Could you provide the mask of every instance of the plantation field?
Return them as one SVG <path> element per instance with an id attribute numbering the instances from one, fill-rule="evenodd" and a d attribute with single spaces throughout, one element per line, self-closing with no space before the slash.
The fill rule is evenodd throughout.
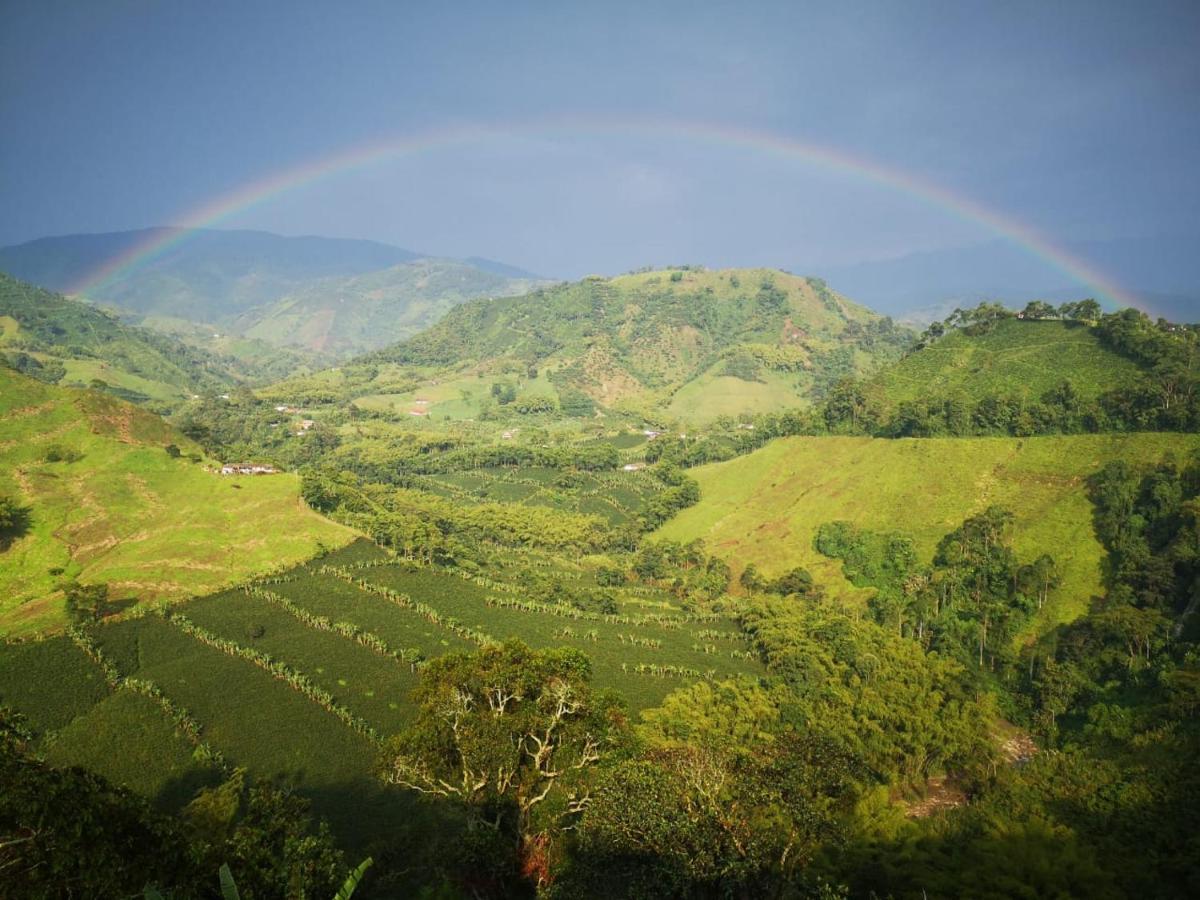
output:
<path id="1" fill-rule="evenodd" d="M 185 613 L 190 620 L 214 634 L 261 651 L 303 673 L 382 734 L 391 734 L 403 728 L 409 717 L 408 693 L 417 685 L 417 676 L 412 669 L 335 633 L 314 629 L 275 604 L 240 591 L 230 591 L 187 604 Z"/>
<path id="2" fill-rule="evenodd" d="M 61 729 L 77 717 L 85 714 L 109 694 L 109 689 L 96 665 L 66 637 L 57 637 L 31 642 L 0 645 L 0 705 L 9 706 L 24 714 L 30 727 L 38 733 Z"/>
<path id="3" fill-rule="evenodd" d="M 355 846 L 371 837 L 365 829 L 394 826 L 410 812 L 402 793 L 385 789 L 371 774 L 377 750 L 369 739 L 349 729 L 323 708 L 249 662 L 201 643 L 157 615 L 96 629 L 99 647 L 119 665 L 136 662 L 136 669 L 122 673 L 151 680 L 176 703 L 189 710 L 202 727 L 204 740 L 219 750 L 231 765 L 243 766 L 259 777 L 281 778 L 293 784 L 313 800 L 316 812 L 327 817 L 342 841 Z"/>
<path id="4" fill-rule="evenodd" d="M 563 472 L 550 468 L 527 467 L 523 468 L 488 468 L 426 476 L 417 482 L 421 488 L 451 499 L 467 502 L 503 502 L 551 508 L 567 512 L 598 516 L 611 526 L 619 526 L 634 522 L 646 502 L 663 489 L 662 483 L 647 473 L 639 471 L 594 472 Z"/>
<path id="5" fill-rule="evenodd" d="M 599 616 L 573 615 L 570 609 L 543 608 L 536 610 L 503 605 L 506 600 L 520 600 L 520 594 L 488 589 L 453 575 L 431 570 L 410 570 L 402 566 L 381 566 L 360 571 L 367 583 L 401 592 L 499 641 L 516 637 L 535 647 L 571 646 L 584 652 L 592 660 L 594 684 L 614 689 L 626 697 L 633 712 L 656 705 L 684 680 L 672 676 L 637 672 L 638 665 L 682 668 L 720 678 L 737 673 L 762 671 L 757 661 L 730 656 L 730 651 L 748 649 L 742 641 L 715 640 L 699 636 L 701 632 L 739 633 L 734 621 L 721 617 L 711 621 L 686 621 L 681 610 Z M 647 620 L 657 617 L 666 622 Z"/>
<path id="6" fill-rule="evenodd" d="M 117 690 L 57 732 L 45 750 L 47 761 L 59 766 L 82 766 L 154 800 L 164 809 L 176 809 L 189 801 L 200 788 L 214 784 L 219 780 L 219 771 L 196 760 L 193 747 L 173 726 L 153 700 L 130 690 Z"/>
<path id="7" fill-rule="evenodd" d="M 64 622 L 63 596 L 58 586 L 66 579 L 109 583 L 111 598 L 119 602 L 181 598 L 207 592 L 310 557 L 322 546 L 337 546 L 351 541 L 354 533 L 307 510 L 299 499 L 299 479 L 288 474 L 256 478 L 222 478 L 186 456 L 200 451 L 157 417 L 103 394 L 52 387 L 4 370 L 0 371 L 0 494 L 7 494 L 29 509 L 29 529 L 0 552 L 0 635 L 35 632 Z M 47 461 L 53 447 L 67 452 L 65 460 Z M 174 459 L 163 448 L 175 443 L 185 455 Z"/>
<path id="8" fill-rule="evenodd" d="M 959 396 L 973 402 L 990 395 L 1014 396 L 1033 401 L 1068 380 L 1082 397 L 1091 399 L 1103 392 L 1133 381 L 1139 371 L 1135 363 L 1103 346 L 1090 327 L 1054 321 L 1026 321 L 1012 318 L 1001 320 L 985 335 L 967 335 L 955 330 L 931 346 L 911 354 L 881 372 L 868 387 L 868 393 L 887 407 L 909 400 L 922 400 L 932 397 Z"/>
<path id="9" fill-rule="evenodd" d="M 102 667 L 67 637 L 0 645 L 0 701 L 25 715 L 54 764 L 85 766 L 172 809 L 220 777 L 220 769 L 197 745 L 212 749 L 227 767 L 246 767 L 252 775 L 292 783 L 328 819 L 343 846 L 361 851 L 378 832 L 437 828 L 436 811 L 379 782 L 374 774 L 380 742 L 410 721 L 420 660 L 516 636 L 536 647 L 573 646 L 593 660 L 593 684 L 621 692 L 634 713 L 657 704 L 671 691 L 700 679 L 764 671 L 734 620 L 722 615 L 689 616 L 665 592 L 640 584 L 607 589 L 621 612 L 610 615 L 525 600 L 528 586 L 554 583 L 581 589 L 595 586 L 595 563 L 509 549 L 498 552 L 481 583 L 468 574 L 395 561 L 373 544 L 361 540 L 263 581 L 174 605 L 169 613 L 111 618 L 87 629 L 102 660 L 118 676 L 114 687 L 106 683 Z M 197 734 L 179 730 L 178 713 L 197 724 Z M 162 701 L 133 689 L 140 684 L 160 693 Z"/>
<path id="10" fill-rule="evenodd" d="M 914 538 L 919 555 L 930 561 L 939 540 L 968 516 L 998 504 L 1015 513 L 1014 548 L 1023 562 L 1049 552 L 1061 566 L 1064 582 L 1040 616 L 1044 628 L 1083 615 L 1092 596 L 1101 593 L 1102 548 L 1093 534 L 1091 504 L 1086 494 L 1086 478 L 1110 460 L 1124 459 L 1145 464 L 1172 452 L 1180 460 L 1200 448 L 1200 437 L 1177 434 L 1136 434 L 1003 438 L 890 440 L 846 437 L 798 437 L 777 440 L 748 456 L 691 470 L 701 487 L 701 502 L 684 510 L 657 532 L 662 537 L 683 541 L 699 537 L 738 572 L 751 562 L 770 577 L 802 564 L 833 597 L 860 602 L 866 595 L 843 579 L 840 561 L 825 558 L 812 547 L 816 529 L 825 522 L 845 519 L 867 529 L 902 532 Z"/>

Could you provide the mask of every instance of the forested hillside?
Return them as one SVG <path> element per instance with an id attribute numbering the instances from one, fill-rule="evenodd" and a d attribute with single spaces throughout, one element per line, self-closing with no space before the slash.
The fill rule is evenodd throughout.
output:
<path id="1" fill-rule="evenodd" d="M 46 383 L 99 387 L 130 400 L 151 404 L 159 410 L 168 409 L 196 393 L 225 391 L 234 381 L 220 360 L 202 350 L 189 348 L 178 341 L 124 323 L 103 311 L 0 273 L 0 352 L 4 363 Z"/>
<path id="2" fill-rule="evenodd" d="M 612 278 L 594 277 L 512 299 L 467 304 L 418 337 L 364 358 L 363 363 L 388 372 L 387 366 L 413 367 L 428 372 L 459 373 L 544 373 L 552 386 L 551 400 L 566 411 L 586 414 L 595 407 L 625 410 L 662 419 L 702 422 L 723 414 L 737 415 L 812 403 L 841 376 L 870 374 L 899 355 L 910 339 L 909 333 L 831 291 L 823 282 L 765 269 L 713 271 L 688 268 L 639 273 Z M 384 393 L 366 382 L 363 394 Z"/>

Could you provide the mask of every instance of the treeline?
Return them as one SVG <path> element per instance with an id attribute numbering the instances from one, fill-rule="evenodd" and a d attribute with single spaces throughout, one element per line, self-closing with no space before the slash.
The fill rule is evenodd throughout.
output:
<path id="1" fill-rule="evenodd" d="M 356 483 L 354 476 L 312 471 L 302 477 L 302 495 L 310 507 L 369 534 L 374 541 L 409 558 L 449 564 L 456 560 L 476 557 L 470 545 L 483 541 L 508 545 L 591 552 L 608 546 L 615 537 L 599 518 L 541 507 L 504 503 L 463 504 L 429 493 L 384 485 Z"/>
<path id="2" fill-rule="evenodd" d="M 875 588 L 869 604 L 876 621 L 927 648 L 991 673 L 1007 671 L 1020 664 L 1012 644 L 1036 610 L 1041 609 L 1062 580 L 1057 566 L 1049 553 L 1022 564 L 1011 547 L 1012 512 L 994 506 L 982 513 L 970 517 L 940 541 L 931 565 L 920 564 L 911 538 L 898 534 L 881 534 L 858 528 L 849 522 L 828 522 L 819 528 L 813 544 L 825 556 L 842 560 L 845 577 L 857 586 Z"/>

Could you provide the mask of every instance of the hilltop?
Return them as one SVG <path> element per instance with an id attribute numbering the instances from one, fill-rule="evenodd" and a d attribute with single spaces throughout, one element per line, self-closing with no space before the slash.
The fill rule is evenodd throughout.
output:
<path id="1" fill-rule="evenodd" d="M 158 417 L 98 391 L 58 388 L 0 367 L 0 492 L 26 510 L 29 527 L 0 550 L 0 634 L 28 632 L 64 622 L 64 583 L 108 583 L 114 602 L 177 599 L 210 591 L 252 575 L 300 561 L 314 554 L 320 545 L 335 546 L 351 540 L 354 533 L 307 510 L 299 500 L 299 478 L 287 474 L 250 478 L 226 478 L 208 471 L 197 447 Z"/>
<path id="2" fill-rule="evenodd" d="M 364 358 L 362 364 L 376 368 L 380 381 L 395 380 L 394 366 L 419 370 L 443 387 L 455 377 L 511 373 L 522 382 L 515 390 L 545 397 L 569 414 L 590 415 L 597 408 L 698 423 L 726 414 L 752 413 L 811 403 L 841 376 L 870 374 L 899 355 L 913 335 L 831 290 L 820 280 L 767 269 L 709 271 L 687 268 L 636 273 L 613 278 L 595 276 L 513 298 L 463 304 L 433 327 L 411 339 Z M 383 393 L 367 384 L 362 394 Z"/>
<path id="3" fill-rule="evenodd" d="M 907 401 L 954 397 L 972 404 L 991 396 L 1008 396 L 1032 403 L 1068 381 L 1082 400 L 1094 400 L 1105 392 L 1134 384 L 1142 370 L 1136 362 L 1103 344 L 1095 328 L 1082 323 L 1053 320 L 1024 320 L 1013 317 L 996 320 L 987 330 L 954 329 L 930 345 L 914 351 L 875 375 L 865 393 L 886 412 Z"/>

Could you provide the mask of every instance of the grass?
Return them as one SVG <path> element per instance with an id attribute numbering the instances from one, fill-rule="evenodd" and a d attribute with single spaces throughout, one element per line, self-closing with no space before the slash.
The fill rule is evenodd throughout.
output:
<path id="1" fill-rule="evenodd" d="M 803 393 L 800 381 L 797 376 L 763 370 L 759 381 L 748 381 L 718 373 L 724 368 L 724 360 L 711 369 L 685 384 L 675 393 L 665 410 L 669 416 L 701 425 L 710 423 L 720 416 L 725 415 L 734 417 L 764 413 L 809 405 L 809 400 Z"/>
<path id="2" fill-rule="evenodd" d="M 1069 380 L 1082 397 L 1089 398 L 1132 381 L 1139 374 L 1137 365 L 1103 346 L 1090 327 L 1054 321 L 1024 321 L 1013 318 L 1002 320 L 987 334 L 972 336 L 956 331 L 923 350 L 914 353 L 882 371 L 868 389 L 888 407 L 905 401 L 953 395 L 975 402 L 987 395 L 1009 395 L 1034 400 Z"/>
<path id="3" fill-rule="evenodd" d="M 1085 478 L 1116 458 L 1146 464 L 1171 452 L 1181 459 L 1200 447 L 1200 437 L 1174 434 L 1139 434 L 1006 438 L 893 440 L 840 437 L 802 437 L 777 440 L 750 455 L 690 471 L 701 485 L 701 503 L 683 511 L 659 530 L 659 536 L 684 541 L 699 537 L 738 571 L 753 562 L 765 575 L 776 575 L 798 564 L 807 567 L 829 594 L 857 603 L 866 596 L 843 578 L 839 561 L 822 557 L 812 546 L 815 531 L 822 523 L 844 519 L 866 528 L 910 534 L 922 558 L 930 561 L 938 541 L 968 516 L 996 504 L 1015 512 L 1014 547 L 1023 561 L 1049 551 L 1063 569 L 1064 585 L 1052 598 L 1039 621 L 1045 628 L 1083 615 L 1092 596 L 1100 594 L 1102 550 L 1094 535 Z"/>
<path id="4" fill-rule="evenodd" d="M 198 449 L 155 416 L 102 394 L 48 386 L 0 369 L 0 493 L 12 496 L 31 510 L 31 528 L 0 554 L 0 634 L 18 635 L 58 627 L 66 621 L 60 584 L 69 577 L 85 583 L 108 583 L 112 599 L 131 602 L 183 598 L 212 591 L 254 575 L 299 562 L 324 547 L 349 543 L 354 533 L 309 511 L 299 500 L 299 479 L 292 475 L 230 479 L 205 471 L 202 464 L 167 455 L 164 446 L 174 443 L 190 454 Z M 46 451 L 54 444 L 81 455 L 75 462 L 45 462 Z"/>

